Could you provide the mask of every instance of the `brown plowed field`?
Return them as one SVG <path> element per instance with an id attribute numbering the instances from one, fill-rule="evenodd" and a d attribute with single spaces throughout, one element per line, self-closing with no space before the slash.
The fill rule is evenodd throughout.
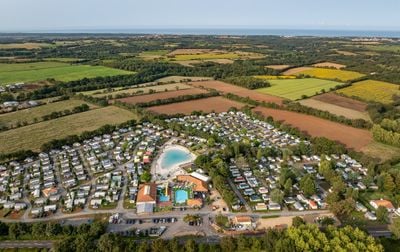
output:
<path id="1" fill-rule="evenodd" d="M 312 67 L 295 67 L 297 68 L 292 68 L 287 70 L 282 73 L 284 75 L 296 75 L 298 73 L 303 71 L 312 69 Z"/>
<path id="2" fill-rule="evenodd" d="M 281 105 L 282 105 L 283 100 L 282 98 L 270 95 L 264 94 L 259 93 L 253 90 L 251 90 L 234 85 L 226 83 L 219 81 L 200 81 L 198 82 L 192 82 L 188 83 L 188 84 L 196 87 L 210 89 L 214 89 L 220 92 L 225 93 L 231 93 L 241 97 L 248 97 L 253 100 L 255 100 L 261 102 L 266 102 L 275 103 Z"/>
<path id="3" fill-rule="evenodd" d="M 221 97 L 212 97 L 210 98 L 200 99 L 164 105 L 150 107 L 148 110 L 152 111 L 159 114 L 165 114 L 172 115 L 180 113 L 188 115 L 195 111 L 202 111 L 206 113 L 215 112 L 224 112 L 228 110 L 232 107 L 236 107 L 238 109 L 243 108 L 244 104 L 234 101 Z"/>
<path id="4" fill-rule="evenodd" d="M 359 151 L 370 143 L 372 142 L 372 134 L 367 130 L 359 129 L 308 115 L 287 111 L 261 107 L 257 107 L 252 110 L 258 112 L 264 115 L 273 117 L 277 121 L 282 121 L 285 123 L 297 128 L 301 131 L 306 133 L 314 137 L 325 137 L 329 139 L 343 143 L 349 148 Z"/>
<path id="5" fill-rule="evenodd" d="M 312 99 L 318 100 L 327 103 L 350 109 L 362 112 L 366 112 L 367 104 L 363 102 L 349 98 L 345 97 L 332 93 L 326 93 L 316 96 L 315 95 Z"/>
<path id="6" fill-rule="evenodd" d="M 153 101 L 158 100 L 162 100 L 177 97 L 179 96 L 192 95 L 207 93 L 207 91 L 202 89 L 196 88 L 191 88 L 187 89 L 174 91 L 163 92 L 145 95 L 139 95 L 118 99 L 117 100 L 119 101 L 131 104 L 144 103 Z"/>

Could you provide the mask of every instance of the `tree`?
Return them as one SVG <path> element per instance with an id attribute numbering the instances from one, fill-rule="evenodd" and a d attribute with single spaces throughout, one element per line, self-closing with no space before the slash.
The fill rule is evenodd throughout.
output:
<path id="1" fill-rule="evenodd" d="M 301 226 L 301 225 L 305 224 L 305 222 L 301 217 L 297 216 L 293 218 L 292 221 L 292 226 L 297 227 Z"/>
<path id="2" fill-rule="evenodd" d="M 287 179 L 284 185 L 284 189 L 285 195 L 287 195 L 291 193 L 292 189 L 292 181 L 289 177 L 289 179 Z"/>
<path id="3" fill-rule="evenodd" d="M 393 218 L 392 222 L 393 223 L 389 225 L 389 229 L 397 239 L 400 239 L 400 218 Z"/>
<path id="4" fill-rule="evenodd" d="M 310 196 L 316 193 L 316 186 L 315 179 L 312 175 L 308 174 L 304 176 L 303 177 L 300 181 L 300 188 L 306 196 Z"/>
<path id="5" fill-rule="evenodd" d="M 214 147 L 215 145 L 215 139 L 211 137 L 207 140 L 207 145 L 210 147 Z"/>
<path id="6" fill-rule="evenodd" d="M 282 191 L 278 189 L 275 189 L 271 191 L 271 200 L 276 203 L 281 204 L 282 204 L 284 196 L 284 195 Z"/>
<path id="7" fill-rule="evenodd" d="M 382 223 L 388 223 L 389 221 L 389 217 L 387 208 L 383 207 L 384 206 L 379 206 L 377 210 L 376 211 L 376 216 L 378 221 Z"/>
<path id="8" fill-rule="evenodd" d="M 188 239 L 190 240 L 187 240 L 185 244 L 184 249 L 187 252 L 196 252 L 197 250 L 197 246 L 196 242 L 192 239 Z"/>
<path id="9" fill-rule="evenodd" d="M 148 171 L 144 171 L 142 175 L 140 176 L 140 180 L 143 182 L 150 182 L 151 178 L 151 173 Z"/>

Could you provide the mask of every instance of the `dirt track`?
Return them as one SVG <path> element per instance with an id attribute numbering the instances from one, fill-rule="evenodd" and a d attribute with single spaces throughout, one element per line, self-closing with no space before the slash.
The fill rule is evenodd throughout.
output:
<path id="1" fill-rule="evenodd" d="M 314 137 L 325 137 L 329 139 L 343 143 L 349 148 L 359 151 L 373 141 L 371 133 L 367 130 L 355 128 L 323 119 L 308 115 L 282 110 L 273 109 L 261 107 L 257 107 L 252 110 L 258 112 L 266 116 L 272 116 L 277 121 L 282 121 L 286 124 L 288 124 Z"/>
<path id="2" fill-rule="evenodd" d="M 201 81 L 197 82 L 191 82 L 187 84 L 197 87 L 202 87 L 208 89 L 214 89 L 220 92 L 225 93 L 231 93 L 241 97 L 248 97 L 254 100 L 261 102 L 266 102 L 275 103 L 281 105 L 283 101 L 283 99 L 282 98 L 270 95 L 264 94 L 259 93 L 253 90 L 251 90 L 234 85 L 226 83 L 219 81 Z"/>

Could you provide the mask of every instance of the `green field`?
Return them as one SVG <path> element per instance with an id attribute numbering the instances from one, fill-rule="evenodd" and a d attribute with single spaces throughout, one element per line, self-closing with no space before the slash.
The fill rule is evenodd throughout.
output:
<path id="1" fill-rule="evenodd" d="M 41 146 L 45 143 L 55 139 L 61 139 L 71 135 L 79 134 L 85 131 L 92 131 L 106 124 L 119 124 L 132 119 L 137 119 L 135 115 L 127 110 L 112 106 L 96 109 L 55 119 L 34 124 L 3 132 L 0 133 L 0 153 L 9 153 L 21 150 L 29 150 L 39 151 Z"/>
<path id="2" fill-rule="evenodd" d="M 18 82 L 23 82 L 38 81 L 53 78 L 59 81 L 67 81 L 78 80 L 84 78 L 93 78 L 98 77 L 119 75 L 130 74 L 134 74 L 132 72 L 100 66 L 80 65 L 72 65 L 60 62 L 39 62 L 35 63 L 6 64 L 0 64 L 0 84 L 6 84 Z"/>
<path id="3" fill-rule="evenodd" d="M 285 98 L 292 100 L 296 100 L 301 99 L 304 94 L 309 97 L 316 95 L 316 92 L 320 92 L 323 88 L 325 91 L 329 91 L 329 89 L 342 84 L 338 82 L 326 80 L 317 79 L 313 78 L 306 78 L 302 79 L 296 79 L 268 80 L 272 87 L 263 88 L 255 90 L 260 93 L 269 94 Z"/>
<path id="4" fill-rule="evenodd" d="M 32 108 L 26 109 L 21 110 L 9 113 L 1 114 L 0 117 L 0 125 L 3 125 L 9 127 L 15 126 L 19 123 L 25 122 L 31 124 L 35 122 L 35 117 L 38 121 L 42 121 L 42 116 L 50 114 L 53 112 L 57 112 L 67 110 L 71 110 L 75 107 L 79 106 L 85 103 L 89 105 L 91 109 L 97 107 L 80 100 L 70 99 L 72 100 L 68 100 L 51 103 Z"/>
<path id="5" fill-rule="evenodd" d="M 396 52 L 400 52 L 400 45 L 367 45 L 366 48 L 373 51 L 379 51 Z"/>
<path id="6" fill-rule="evenodd" d="M 46 61 L 61 62 L 67 63 L 74 62 L 82 61 L 82 59 L 78 58 L 46 58 L 42 60 Z"/>

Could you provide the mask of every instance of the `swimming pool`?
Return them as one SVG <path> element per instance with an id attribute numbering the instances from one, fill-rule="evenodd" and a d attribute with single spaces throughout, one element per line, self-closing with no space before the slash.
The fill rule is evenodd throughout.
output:
<path id="1" fill-rule="evenodd" d="M 187 162 L 191 160 L 191 153 L 187 151 L 185 151 L 181 149 L 177 149 L 173 148 L 175 149 L 167 149 L 163 155 L 161 162 L 161 167 L 164 169 L 168 169 L 175 165 L 179 163 Z"/>
<path id="2" fill-rule="evenodd" d="M 179 189 L 175 191 L 175 203 L 180 203 L 178 204 L 185 203 L 187 201 L 188 197 L 188 191 L 181 189 Z"/>

